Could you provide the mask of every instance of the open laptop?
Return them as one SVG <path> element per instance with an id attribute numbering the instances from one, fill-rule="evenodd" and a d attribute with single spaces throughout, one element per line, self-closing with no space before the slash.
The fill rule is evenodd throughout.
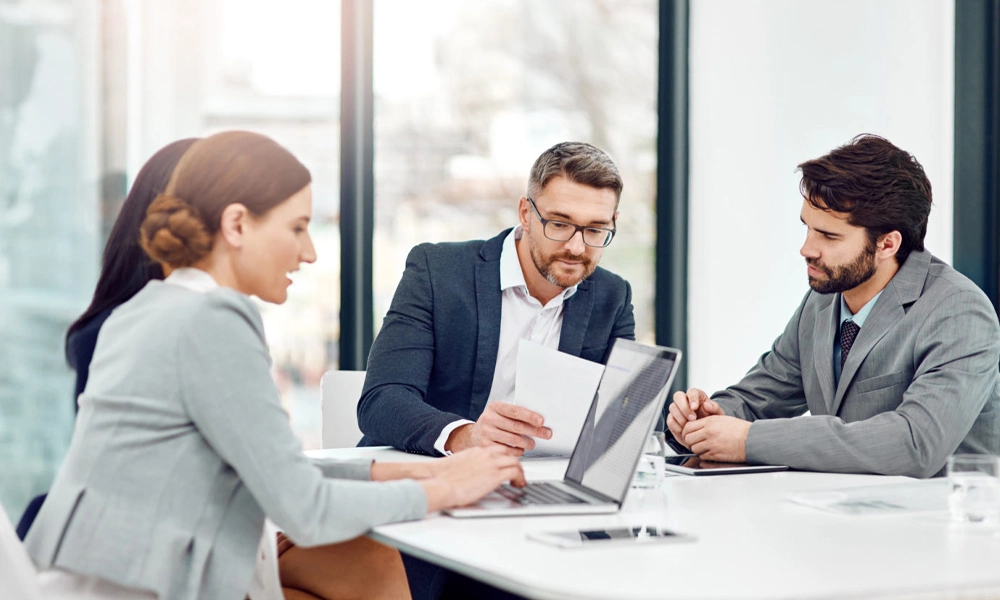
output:
<path id="1" fill-rule="evenodd" d="M 625 500 L 637 464 L 645 445 L 662 411 L 667 395 L 681 359 L 681 352 L 674 349 L 646 345 L 623 339 L 616 339 L 599 385 L 562 481 L 531 482 L 524 488 L 502 486 L 473 505 L 443 511 L 454 517 L 474 517 L 609 513 L 618 511 Z"/>

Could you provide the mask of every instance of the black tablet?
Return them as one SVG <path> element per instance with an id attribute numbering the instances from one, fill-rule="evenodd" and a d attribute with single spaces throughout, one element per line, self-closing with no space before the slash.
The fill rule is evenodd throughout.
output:
<path id="1" fill-rule="evenodd" d="M 704 460 L 692 454 L 665 457 L 665 470 L 696 476 L 734 474 L 770 472 L 789 470 L 787 466 L 781 465 L 754 465 L 742 463 L 732 463 L 716 462 Z"/>

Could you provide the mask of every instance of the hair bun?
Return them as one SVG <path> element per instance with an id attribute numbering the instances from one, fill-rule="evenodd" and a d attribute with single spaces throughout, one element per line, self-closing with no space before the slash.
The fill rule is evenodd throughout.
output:
<path id="1" fill-rule="evenodd" d="M 140 229 L 140 244 L 144 251 L 155 261 L 176 268 L 190 266 L 209 253 L 212 245 L 212 238 L 198 209 L 181 199 L 160 193 L 150 205 Z"/>

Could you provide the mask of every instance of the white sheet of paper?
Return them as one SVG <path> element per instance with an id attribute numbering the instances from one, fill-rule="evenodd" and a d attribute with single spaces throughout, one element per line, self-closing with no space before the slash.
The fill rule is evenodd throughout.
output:
<path id="1" fill-rule="evenodd" d="M 515 381 L 514 404 L 525 407 L 542 415 L 545 420 L 545 426 L 552 429 L 553 435 L 550 440 L 535 438 L 536 446 L 534 450 L 527 452 L 525 456 L 540 455 L 569 456 L 573 450 L 604 371 L 604 365 L 554 350 L 522 338 L 519 343 Z"/>

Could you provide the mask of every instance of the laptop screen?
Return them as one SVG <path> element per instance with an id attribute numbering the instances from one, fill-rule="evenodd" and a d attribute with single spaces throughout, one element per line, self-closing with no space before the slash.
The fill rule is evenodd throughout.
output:
<path id="1" fill-rule="evenodd" d="M 565 478 L 611 498 L 623 501 L 629 486 L 638 460 L 661 411 L 680 358 L 680 352 L 671 349 L 646 345 L 618 338 L 611 352 L 597 392 L 569 463 Z"/>

